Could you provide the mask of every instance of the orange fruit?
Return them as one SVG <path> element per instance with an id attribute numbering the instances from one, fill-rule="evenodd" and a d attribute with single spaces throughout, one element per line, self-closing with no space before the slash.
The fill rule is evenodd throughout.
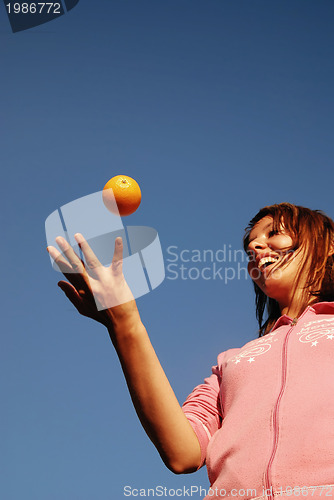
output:
<path id="1" fill-rule="evenodd" d="M 135 212 L 139 206 L 141 201 L 141 191 L 137 182 L 131 177 L 124 175 L 118 175 L 111 178 L 104 186 L 102 194 L 103 201 L 106 207 L 109 211 L 118 215 L 115 205 L 115 200 L 117 205 L 118 211 L 120 216 L 127 216 Z"/>

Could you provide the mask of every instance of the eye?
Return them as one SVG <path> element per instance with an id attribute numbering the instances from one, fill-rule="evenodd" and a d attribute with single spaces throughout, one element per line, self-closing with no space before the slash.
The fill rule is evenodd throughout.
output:
<path id="1" fill-rule="evenodd" d="M 276 230 L 271 230 L 270 232 L 269 230 L 268 236 L 271 237 L 272 237 L 278 234 L 280 232 Z"/>

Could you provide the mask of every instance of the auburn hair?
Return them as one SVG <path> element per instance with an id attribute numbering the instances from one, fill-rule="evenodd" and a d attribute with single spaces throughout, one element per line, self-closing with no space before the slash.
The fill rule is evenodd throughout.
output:
<path id="1" fill-rule="evenodd" d="M 323 212 L 319 210 L 313 210 L 288 203 L 280 203 L 262 208 L 251 220 L 245 230 L 243 241 L 244 250 L 248 253 L 249 236 L 252 229 L 264 217 L 269 216 L 273 217 L 273 232 L 280 232 L 283 224 L 285 232 L 289 234 L 293 241 L 293 247 L 289 250 L 305 249 L 303 259 L 295 281 L 295 290 L 299 282 L 304 268 L 307 268 L 306 284 L 300 306 L 298 316 L 311 303 L 326 301 L 334 301 L 334 221 Z M 274 299 L 267 297 L 263 291 L 253 282 L 255 292 L 256 314 L 259 326 L 259 337 L 263 336 L 270 331 L 281 314 L 278 302 Z M 264 317 L 266 311 L 268 315 Z"/>

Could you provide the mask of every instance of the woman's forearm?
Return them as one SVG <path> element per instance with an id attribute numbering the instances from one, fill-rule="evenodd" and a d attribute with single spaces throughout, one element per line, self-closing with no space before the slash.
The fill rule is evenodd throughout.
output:
<path id="1" fill-rule="evenodd" d="M 141 321 L 139 315 L 134 314 L 132 318 L 125 318 L 109 329 L 110 336 L 118 355 L 126 380 L 133 403 L 139 418 L 147 434 L 154 444 L 167 467 L 175 473 L 182 473 L 193 472 L 198 468 L 200 461 L 200 448 L 198 440 L 191 426 L 181 408 L 157 357 L 144 326 Z"/>

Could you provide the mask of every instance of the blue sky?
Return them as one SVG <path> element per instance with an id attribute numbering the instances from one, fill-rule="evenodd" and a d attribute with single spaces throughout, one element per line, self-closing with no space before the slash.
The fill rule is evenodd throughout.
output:
<path id="1" fill-rule="evenodd" d="M 107 180 L 118 173 L 133 176 L 142 188 L 142 204 L 136 213 L 124 219 L 123 224 L 151 226 L 158 231 L 165 259 L 166 279 L 155 291 L 137 300 L 141 316 L 180 403 L 209 374 L 219 352 L 256 338 L 253 289 L 243 272 L 236 273 L 243 260 L 219 262 L 225 250 L 240 250 L 244 226 L 263 205 L 286 201 L 323 210 L 333 218 L 334 5 L 331 0 L 242 0 L 96 1 L 80 0 L 77 6 L 62 18 L 30 30 L 12 34 L 3 3 L 0 7 L 1 107 L 1 149 L 2 254 L 1 413 L 0 499 L 9 500 L 106 500 L 123 497 L 123 487 L 156 488 L 209 487 L 205 469 L 189 476 L 175 476 L 167 470 L 141 428 L 131 404 L 116 354 L 102 326 L 78 315 L 57 286 L 59 275 L 52 270 L 46 250 L 44 223 L 48 215 L 62 205 L 102 189 Z M 201 256 L 209 249 L 214 253 L 214 262 L 183 262 L 180 257 Z M 204 267 L 209 267 L 207 280 L 200 275 Z M 180 265 L 186 266 L 183 280 Z"/>

